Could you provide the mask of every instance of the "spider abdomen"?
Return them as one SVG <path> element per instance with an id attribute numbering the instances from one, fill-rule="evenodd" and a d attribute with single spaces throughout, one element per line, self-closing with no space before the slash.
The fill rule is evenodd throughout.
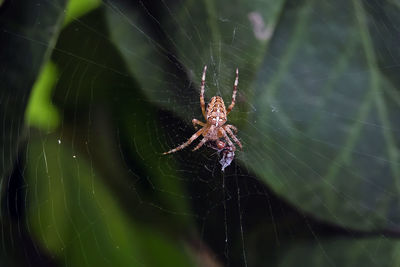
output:
<path id="1" fill-rule="evenodd" d="M 214 125 L 217 127 L 222 126 L 226 121 L 227 120 L 226 115 L 226 109 L 222 97 L 218 96 L 214 96 L 210 101 L 207 108 L 207 120 L 209 124 Z"/>

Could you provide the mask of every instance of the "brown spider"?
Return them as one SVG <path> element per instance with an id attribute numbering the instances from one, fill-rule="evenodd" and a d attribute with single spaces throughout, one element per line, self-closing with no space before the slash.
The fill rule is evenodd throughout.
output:
<path id="1" fill-rule="evenodd" d="M 198 149 L 208 141 L 215 142 L 223 142 L 219 139 L 224 138 L 230 148 L 234 151 L 236 148 L 228 136 L 229 135 L 241 149 L 242 145 L 232 131 L 238 132 L 235 126 L 228 124 L 224 125 L 227 120 L 227 115 L 230 113 L 234 106 L 237 92 L 238 78 L 238 69 L 236 69 L 236 77 L 233 88 L 232 101 L 227 110 L 221 96 L 213 96 L 205 111 L 204 91 L 205 87 L 205 78 L 207 67 L 205 65 L 202 76 L 200 98 L 200 103 L 203 115 L 206 120 L 206 123 L 200 121 L 196 119 L 192 120 L 193 125 L 196 129 L 198 124 L 203 127 L 190 137 L 191 138 L 179 146 L 162 154 L 169 154 L 180 150 L 191 144 L 196 139 L 203 134 L 203 138 L 197 146 L 192 150 L 194 151 Z"/>

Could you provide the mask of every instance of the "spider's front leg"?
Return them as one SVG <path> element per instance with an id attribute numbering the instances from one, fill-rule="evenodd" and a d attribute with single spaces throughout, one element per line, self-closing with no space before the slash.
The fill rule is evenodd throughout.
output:
<path id="1" fill-rule="evenodd" d="M 207 120 L 207 118 L 205 108 L 204 94 L 205 88 L 205 78 L 207 67 L 205 64 L 202 76 L 201 84 L 200 101 L 200 102 L 202 113 L 205 119 Z"/>
<path id="2" fill-rule="evenodd" d="M 227 110 L 226 114 L 228 115 L 231 111 L 235 105 L 237 91 L 238 83 L 238 67 L 236 70 L 236 78 L 234 83 L 233 90 L 232 101 Z"/>

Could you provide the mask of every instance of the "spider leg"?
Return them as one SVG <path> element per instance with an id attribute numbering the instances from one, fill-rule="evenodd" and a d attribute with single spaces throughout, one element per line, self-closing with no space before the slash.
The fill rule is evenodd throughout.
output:
<path id="1" fill-rule="evenodd" d="M 225 127 L 226 132 L 228 133 L 235 142 L 240 148 L 241 149 L 242 149 L 242 145 L 241 143 L 231 130 L 230 127 Z"/>
<path id="2" fill-rule="evenodd" d="M 163 153 L 164 155 L 176 152 L 177 151 L 181 150 L 192 143 L 192 142 L 202 134 L 205 129 L 205 127 L 203 127 L 203 128 L 199 130 L 189 138 L 186 142 L 175 148 Z"/>
<path id="3" fill-rule="evenodd" d="M 201 84 L 200 101 L 200 102 L 202 113 L 205 119 L 207 120 L 207 118 L 205 108 L 204 94 L 205 86 L 205 78 L 207 67 L 205 64 L 202 76 Z"/>
<path id="4" fill-rule="evenodd" d="M 201 125 L 203 128 L 206 124 L 196 119 L 193 119 L 192 122 L 193 125 L 196 130 L 197 130 L 197 125 Z"/>
<path id="5" fill-rule="evenodd" d="M 235 104 L 237 91 L 238 81 L 238 67 L 236 70 L 236 78 L 234 83 L 233 90 L 232 101 L 227 110 L 227 116 L 230 113 L 233 108 Z"/>
<path id="6" fill-rule="evenodd" d="M 229 147 L 231 147 L 233 151 L 237 149 L 236 148 L 228 136 L 226 132 L 223 128 L 220 128 L 219 130 L 222 134 L 226 140 L 227 144 L 228 142 Z"/>
<path id="7" fill-rule="evenodd" d="M 225 125 L 225 127 L 231 129 L 236 133 L 238 132 L 237 128 L 234 126 L 230 124 L 226 124 L 228 125 Z"/>
<path id="8" fill-rule="evenodd" d="M 208 139 L 207 138 L 203 138 L 199 143 L 193 150 L 194 151 L 198 149 L 204 145 L 207 141 Z"/>

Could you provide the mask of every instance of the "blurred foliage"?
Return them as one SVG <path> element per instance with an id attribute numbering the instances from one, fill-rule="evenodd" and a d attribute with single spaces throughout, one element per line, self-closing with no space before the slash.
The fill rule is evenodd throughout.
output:
<path id="1" fill-rule="evenodd" d="M 58 125 L 59 127 L 59 120 L 60 120 L 58 112 L 55 106 L 51 102 L 51 96 L 52 90 L 56 83 L 58 74 L 57 67 L 50 60 L 44 67 L 34 85 L 32 91 L 26 110 L 26 123 L 30 126 L 34 126 L 45 131 L 50 131 L 55 130 Z"/>
<path id="2" fill-rule="evenodd" d="M 79 266 L 83 265 L 96 266 L 128 266 L 134 263 L 149 266 L 188 266 L 192 265 L 179 247 L 165 237 L 165 235 L 143 224 L 139 225 L 130 220 L 118 205 L 118 201 L 113 197 L 99 178 L 99 175 L 88 162 L 73 153 L 67 144 L 54 142 L 54 136 L 48 135 L 45 141 L 40 138 L 32 137 L 28 148 L 30 158 L 37 158 L 34 164 L 28 164 L 28 190 L 27 201 L 29 205 L 27 216 L 32 233 L 40 245 L 62 261 L 64 266 Z"/>
<path id="3" fill-rule="evenodd" d="M 82 0 L 84 1 L 76 0 L 69 0 L 68 3 L 67 7 L 67 11 L 64 22 L 64 26 L 68 24 L 74 20 L 78 19 L 87 13 L 101 5 L 101 0 Z"/>
<path id="4" fill-rule="evenodd" d="M 24 139 L 26 133 L 24 127 L 24 115 L 30 91 L 36 79 L 43 62 L 47 60 L 55 44 L 63 18 L 63 13 L 61 7 L 66 4 L 64 0 L 58 0 L 51 4 L 37 5 L 36 1 L 27 1 L 26 3 L 8 2 L 0 6 L 0 61 L 2 64 L 2 68 L 0 72 L 0 78 L 2 91 L 1 96 L 0 114 L 3 116 L 2 131 L 0 138 L 0 145 L 2 152 L 2 158 L 0 166 L 0 172 L 2 177 L 7 177 L 16 159 L 19 147 L 19 142 Z M 41 13 L 47 14 L 43 20 L 38 21 L 37 16 Z"/>
<path id="5" fill-rule="evenodd" d="M 400 5 L 395 1 L 344 1 L 327 2 L 311 0 L 291 1 L 135 1 L 112 0 L 28 1 L 23 3 L 0 1 L 0 63 L 2 129 L 0 143 L 1 147 L 3 252 L 0 256 L 0 263 L 9 266 L 25 266 L 29 263 L 40 266 L 244 266 L 387 266 L 397 266 L 400 213 L 400 183 L 398 125 L 400 97 L 398 77 Z M 238 151 L 236 160 L 223 174 L 215 167 L 211 173 L 207 166 L 213 163 L 210 150 L 193 153 L 188 149 L 166 158 L 160 153 L 193 135 L 190 119 L 201 116 L 198 97 L 201 69 L 208 64 L 206 87 L 208 97 L 218 94 L 230 100 L 235 68 L 240 68 L 239 93 L 236 106 L 228 120 L 238 127 L 245 151 Z M 30 127 L 28 136 L 25 125 Z"/>
<path id="6" fill-rule="evenodd" d="M 281 257 L 281 261 L 277 266 L 283 267 L 290 266 L 306 267 L 309 266 L 325 266 L 334 265 L 346 267 L 347 266 L 397 266 L 400 264 L 399 260 L 399 241 L 388 239 L 384 237 L 377 237 L 375 238 L 370 238 L 356 239 L 352 238 L 348 239 L 338 239 L 322 241 L 320 244 L 309 242 L 299 242 L 288 249 L 286 254 Z"/>
<path id="7" fill-rule="evenodd" d="M 57 82 L 59 74 L 56 65 L 49 60 L 42 69 L 32 89 L 32 91 L 26 111 L 26 121 L 29 126 L 34 126 L 45 131 L 53 131 L 59 124 L 59 120 L 60 120 L 58 112 L 56 108 L 52 103 L 51 99 L 53 90 Z M 66 14 L 64 20 L 64 27 L 72 21 L 77 19 L 100 5 L 102 2 L 95 0 L 87 0 L 83 1 L 77 0 L 69 0 L 66 9 Z"/>

